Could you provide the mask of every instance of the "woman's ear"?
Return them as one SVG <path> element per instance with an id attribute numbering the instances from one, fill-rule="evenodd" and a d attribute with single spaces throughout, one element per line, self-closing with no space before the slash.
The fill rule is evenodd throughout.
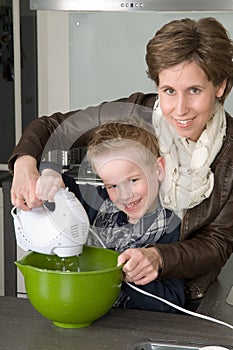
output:
<path id="1" fill-rule="evenodd" d="M 227 79 L 224 79 L 223 82 L 216 87 L 216 97 L 219 98 L 223 96 L 227 83 Z"/>
<path id="2" fill-rule="evenodd" d="M 163 181 L 165 176 L 165 159 L 162 157 L 158 157 L 157 160 L 157 171 L 156 169 L 158 178 L 159 181 Z"/>

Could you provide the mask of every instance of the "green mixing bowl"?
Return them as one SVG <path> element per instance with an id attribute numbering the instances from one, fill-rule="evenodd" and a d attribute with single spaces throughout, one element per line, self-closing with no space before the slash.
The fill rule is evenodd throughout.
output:
<path id="1" fill-rule="evenodd" d="M 67 328 L 79 328 L 89 326 L 92 322 L 105 314 L 112 306 L 116 300 L 121 289 L 122 275 L 122 271 L 121 267 L 117 267 L 117 261 L 118 253 L 114 251 L 102 248 L 83 246 L 83 253 L 79 256 L 63 258 L 53 255 L 47 255 L 34 252 L 30 253 L 20 260 L 15 263 L 24 276 L 26 292 L 31 303 L 38 312 L 45 317 L 53 321 L 56 326 Z"/>

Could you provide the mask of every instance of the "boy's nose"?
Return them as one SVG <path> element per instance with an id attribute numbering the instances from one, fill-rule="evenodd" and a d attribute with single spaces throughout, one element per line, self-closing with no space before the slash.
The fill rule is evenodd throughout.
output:
<path id="1" fill-rule="evenodd" d="M 133 197 L 133 193 L 132 184 L 128 181 L 124 181 L 117 185 L 118 192 L 118 196 L 117 201 L 124 204 L 128 204 L 132 199 Z"/>

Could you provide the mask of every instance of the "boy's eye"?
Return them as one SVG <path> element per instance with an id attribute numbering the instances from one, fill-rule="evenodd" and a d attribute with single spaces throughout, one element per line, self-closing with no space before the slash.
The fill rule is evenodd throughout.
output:
<path id="1" fill-rule="evenodd" d="M 130 182 L 134 183 L 139 179 L 135 178 L 133 179 L 131 179 Z"/>
<path id="2" fill-rule="evenodd" d="M 117 187 L 117 185 L 113 184 L 115 185 L 106 185 L 106 189 L 110 190 L 111 189 L 116 189 Z"/>
<path id="3" fill-rule="evenodd" d="M 119 185 L 115 184 L 110 184 L 112 185 L 108 184 L 110 185 L 105 185 L 105 188 L 108 190 L 113 190 L 117 189 Z M 136 178 L 131 179 L 125 181 L 129 183 L 134 183 L 138 181 L 140 179 Z"/>

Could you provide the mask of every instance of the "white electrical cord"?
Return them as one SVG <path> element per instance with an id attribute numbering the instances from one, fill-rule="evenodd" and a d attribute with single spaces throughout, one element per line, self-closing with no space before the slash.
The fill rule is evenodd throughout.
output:
<path id="1" fill-rule="evenodd" d="M 149 293 L 135 286 L 128 282 L 124 282 L 127 284 L 136 291 L 151 297 L 163 302 L 173 307 L 178 310 L 193 316 L 197 317 L 210 321 L 223 325 L 232 329 L 233 329 L 233 325 L 227 323 L 217 319 L 201 314 L 191 311 L 174 304 L 171 302 L 167 301 L 167 300 Z"/>
<path id="2" fill-rule="evenodd" d="M 188 310 L 170 302 L 167 300 L 160 297 L 154 295 L 143 290 L 128 282 L 124 282 L 133 289 L 140 293 L 158 300 L 180 311 L 195 317 L 201 318 L 215 323 L 220 324 L 229 328 L 233 329 L 233 325 L 227 323 L 212 317 L 201 314 Z M 103 248 L 107 248 L 98 235 L 90 226 L 89 230 L 90 228 L 91 233 L 95 235 L 95 236 L 98 240 L 102 246 Z"/>
<path id="3" fill-rule="evenodd" d="M 90 227 L 89 228 L 90 232 L 96 237 L 103 248 L 107 249 L 107 248 L 101 239 L 95 231 L 95 230 Z"/>

